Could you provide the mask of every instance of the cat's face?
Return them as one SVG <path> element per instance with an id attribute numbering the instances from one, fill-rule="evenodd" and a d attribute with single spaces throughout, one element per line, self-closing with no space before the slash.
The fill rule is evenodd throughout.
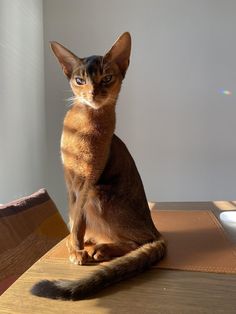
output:
<path id="1" fill-rule="evenodd" d="M 61 64 L 64 72 L 68 78 L 74 95 L 73 99 L 75 104 L 84 105 L 94 109 L 98 109 L 107 105 L 115 105 L 121 86 L 122 81 L 124 77 L 129 64 L 129 60 L 131 45 L 131 39 L 129 33 L 124 33 L 115 43 L 105 56 L 93 56 L 86 58 L 79 58 L 71 52 L 61 45 L 55 42 L 51 43 L 53 51 Z"/>
<path id="2" fill-rule="evenodd" d="M 74 99 L 79 101 L 79 103 L 90 106 L 95 109 L 97 109 L 103 106 L 115 103 L 118 96 L 123 78 L 118 66 L 116 63 L 104 63 L 104 60 L 102 56 L 92 56 L 84 59 L 80 59 L 74 69 L 70 78 L 70 84 L 72 89 L 75 96 Z"/>

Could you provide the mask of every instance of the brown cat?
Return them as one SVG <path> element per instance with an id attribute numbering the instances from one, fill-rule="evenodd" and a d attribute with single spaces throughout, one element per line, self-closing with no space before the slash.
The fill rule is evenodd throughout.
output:
<path id="1" fill-rule="evenodd" d="M 46 280 L 38 283 L 33 287 L 31 292 L 35 295 L 54 299 L 77 300 L 87 297 L 107 286 L 137 274 L 150 267 L 162 258 L 166 248 L 165 243 L 152 221 L 142 182 L 134 162 L 124 143 L 114 134 L 115 124 L 115 107 L 121 85 L 128 67 L 131 47 L 131 38 L 129 33 L 124 33 L 104 56 L 94 56 L 86 58 L 79 58 L 57 42 L 51 42 L 52 49 L 59 61 L 65 74 L 68 78 L 74 95 L 73 107 L 68 111 L 65 117 L 61 143 L 61 152 L 68 192 L 71 233 L 68 242 L 69 255 L 72 262 L 80 265 L 93 261 L 100 262 L 116 258 L 100 268 L 87 278 L 73 281 L 50 281 Z"/>

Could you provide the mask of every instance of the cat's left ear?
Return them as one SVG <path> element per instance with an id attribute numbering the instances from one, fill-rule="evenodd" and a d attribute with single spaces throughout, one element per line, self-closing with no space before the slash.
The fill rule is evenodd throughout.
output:
<path id="1" fill-rule="evenodd" d="M 105 54 L 104 58 L 104 62 L 114 62 L 119 66 L 122 76 L 125 77 L 125 74 L 127 69 L 129 65 L 130 54 L 131 50 L 131 38 L 130 33 L 126 32 L 120 36 L 109 51 Z"/>
<path id="2" fill-rule="evenodd" d="M 62 45 L 54 41 L 53 42 L 49 42 L 51 43 L 51 47 L 54 53 L 62 67 L 64 74 L 70 79 L 74 68 L 77 63 L 79 62 L 79 58 L 66 48 Z"/>

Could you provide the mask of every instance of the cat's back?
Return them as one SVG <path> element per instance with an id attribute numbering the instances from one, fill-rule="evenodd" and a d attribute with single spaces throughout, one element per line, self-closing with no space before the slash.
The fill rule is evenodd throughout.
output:
<path id="1" fill-rule="evenodd" d="M 129 189 L 133 190 L 133 184 L 137 187 L 136 191 L 139 190 L 140 194 L 138 195 L 143 197 L 144 191 L 141 179 L 134 160 L 127 147 L 125 143 L 115 134 L 113 134 L 110 149 L 109 157 L 105 168 L 99 180 L 98 184 L 105 184 L 112 183 L 111 185 L 115 193 L 118 193 Z"/>

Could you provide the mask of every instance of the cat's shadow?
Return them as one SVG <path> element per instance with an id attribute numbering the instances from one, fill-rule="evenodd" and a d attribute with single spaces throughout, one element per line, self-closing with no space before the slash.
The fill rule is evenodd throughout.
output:
<path id="1" fill-rule="evenodd" d="M 150 289 L 150 286 L 158 285 L 161 279 L 165 277 L 166 270 L 162 270 L 150 269 L 144 273 L 111 286 L 106 288 L 90 297 L 86 298 L 86 300 L 92 300 L 96 299 L 96 306 L 98 309 L 97 313 L 106 313 L 112 314 L 123 313 L 135 313 L 135 308 L 138 303 L 139 310 L 142 309 L 145 314 L 145 305 L 146 301 L 144 298 L 145 294 L 149 294 L 148 290 Z M 131 307 L 134 306 L 134 308 Z"/>

